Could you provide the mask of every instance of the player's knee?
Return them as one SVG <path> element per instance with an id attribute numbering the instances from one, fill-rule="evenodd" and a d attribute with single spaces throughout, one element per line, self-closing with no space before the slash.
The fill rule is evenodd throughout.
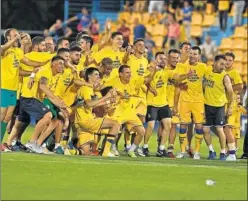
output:
<path id="1" fill-rule="evenodd" d="M 43 118 L 46 120 L 50 121 L 51 120 L 53 116 L 51 112 L 49 112 L 45 114 Z"/>
<path id="2" fill-rule="evenodd" d="M 3 121 L 5 122 L 9 122 L 10 121 L 12 117 L 12 113 L 10 114 L 11 113 L 7 113 L 5 116 Z"/>

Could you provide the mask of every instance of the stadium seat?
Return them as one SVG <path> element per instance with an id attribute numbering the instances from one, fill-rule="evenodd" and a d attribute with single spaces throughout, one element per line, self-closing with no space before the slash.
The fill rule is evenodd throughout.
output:
<path id="1" fill-rule="evenodd" d="M 156 47 L 161 48 L 163 44 L 164 38 L 163 36 L 155 36 L 151 38 L 154 40 L 154 41 L 156 45 Z"/>
<path id="2" fill-rule="evenodd" d="M 142 16 L 142 22 L 144 25 L 148 24 L 150 18 L 150 14 L 146 12 L 147 13 L 143 13 Z"/>
<path id="3" fill-rule="evenodd" d="M 237 38 L 233 40 L 232 45 L 232 49 L 235 50 L 240 49 L 238 50 L 243 50 L 247 49 L 247 44 L 245 44 L 245 40 L 240 38 Z"/>
<path id="4" fill-rule="evenodd" d="M 154 36 L 165 36 L 166 34 L 166 29 L 164 25 L 162 24 L 157 24 L 152 27 L 151 35 Z"/>
<path id="5" fill-rule="evenodd" d="M 207 3 L 206 6 L 206 11 L 204 12 L 208 15 L 211 15 L 213 12 L 213 4 L 209 3 Z"/>
<path id="6" fill-rule="evenodd" d="M 121 12 L 119 15 L 118 19 L 119 21 L 123 20 L 123 19 L 127 21 L 127 24 L 130 20 L 131 14 L 128 12 Z"/>
<path id="7" fill-rule="evenodd" d="M 147 33 L 148 31 L 151 35 L 153 31 L 153 25 L 149 24 L 147 24 L 146 27 Z"/>
<path id="8" fill-rule="evenodd" d="M 241 50 L 236 50 L 233 52 L 235 56 L 235 61 L 243 62 L 244 56 L 244 52 Z"/>
<path id="9" fill-rule="evenodd" d="M 247 73 L 246 75 L 242 75 L 242 80 L 247 86 Z"/>
<path id="10" fill-rule="evenodd" d="M 204 18 L 202 26 L 207 27 L 212 26 L 215 22 L 215 16 L 213 15 L 205 15 Z"/>
<path id="11" fill-rule="evenodd" d="M 202 36 L 202 27 L 200 26 L 191 26 L 190 36 L 191 35 L 193 37 L 198 37 Z"/>
<path id="12" fill-rule="evenodd" d="M 230 38 L 223 38 L 221 42 L 221 44 L 219 48 L 221 50 L 231 50 L 232 48 L 232 39 Z"/>
<path id="13" fill-rule="evenodd" d="M 245 63 L 247 63 L 247 58 L 248 54 L 247 51 L 244 51 L 243 54 L 243 58 L 242 62 Z"/>
<path id="14" fill-rule="evenodd" d="M 138 18 L 139 22 L 142 22 L 142 17 L 140 13 L 132 13 L 131 17 L 128 19 L 129 24 L 133 24 L 135 19 Z"/>
<path id="15" fill-rule="evenodd" d="M 242 68 L 242 75 L 247 75 L 247 66 L 248 68 L 247 63 L 243 63 Z"/>
<path id="16" fill-rule="evenodd" d="M 238 26 L 240 27 L 236 27 L 234 32 L 234 36 L 233 34 L 232 38 L 247 38 L 247 29 L 243 26 Z"/>
<path id="17" fill-rule="evenodd" d="M 234 61 L 233 65 L 234 69 L 236 69 L 241 75 L 242 73 L 243 67 L 242 62 L 236 61 Z"/>
<path id="18" fill-rule="evenodd" d="M 202 15 L 199 13 L 194 13 L 193 12 L 192 17 L 191 25 L 202 25 L 202 20 L 203 22 Z"/>

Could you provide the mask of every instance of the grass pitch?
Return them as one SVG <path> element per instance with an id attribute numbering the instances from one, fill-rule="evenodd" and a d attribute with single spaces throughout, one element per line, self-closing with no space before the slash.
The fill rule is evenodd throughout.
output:
<path id="1" fill-rule="evenodd" d="M 176 159 L 149 157 L 150 158 L 130 158 L 124 155 L 118 158 L 88 157 L 76 156 L 44 155 L 21 153 L 22 152 L 2 153 L 1 157 L 2 161 L 1 169 L 2 179 L 2 188 L 1 199 L 6 200 L 130 200 L 195 200 L 247 200 L 247 161 L 242 160 L 235 162 L 217 161 L 209 161 L 205 159 L 209 153 L 204 142 L 201 151 L 202 160 L 196 161 L 190 158 L 184 159 Z M 155 154 L 156 148 L 156 137 L 152 136 L 150 150 Z M 28 139 L 33 129 L 29 128 L 24 136 L 24 142 Z M 207 178 L 216 181 L 216 185 L 210 186 L 206 185 Z M 214 138 L 215 148 L 219 147 L 217 138 Z M 178 142 L 176 145 L 176 152 L 180 151 Z M 242 139 L 239 144 L 242 145 Z M 238 155 L 242 154 L 241 150 Z"/>

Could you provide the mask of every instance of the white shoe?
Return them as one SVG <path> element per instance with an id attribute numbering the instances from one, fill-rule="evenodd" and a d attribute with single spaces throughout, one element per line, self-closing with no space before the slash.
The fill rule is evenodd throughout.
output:
<path id="1" fill-rule="evenodd" d="M 177 154 L 176 157 L 177 158 L 181 159 L 186 157 L 186 153 L 183 153 L 181 152 Z"/>
<path id="2" fill-rule="evenodd" d="M 42 148 L 42 153 L 45 154 L 50 155 L 51 154 L 55 154 L 55 153 L 50 151 L 46 148 Z"/>
<path id="3" fill-rule="evenodd" d="M 226 159 L 226 161 L 236 161 L 237 159 L 236 160 L 236 155 L 234 154 L 229 154 Z"/>
<path id="4" fill-rule="evenodd" d="M 143 154 L 142 148 L 138 148 L 136 151 L 137 155 L 143 157 L 145 157 L 144 152 Z"/>
<path id="5" fill-rule="evenodd" d="M 195 152 L 193 158 L 193 159 L 198 160 L 200 159 L 200 155 L 199 152 Z"/>
<path id="6" fill-rule="evenodd" d="M 112 150 L 111 153 L 115 155 L 117 157 L 121 156 L 120 155 L 120 152 L 119 154 L 118 150 Z"/>

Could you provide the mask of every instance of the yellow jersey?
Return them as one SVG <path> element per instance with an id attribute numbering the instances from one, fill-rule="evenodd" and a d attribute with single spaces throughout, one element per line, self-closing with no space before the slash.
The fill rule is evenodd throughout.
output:
<path id="1" fill-rule="evenodd" d="M 93 108 L 90 108 L 86 106 L 86 103 L 85 105 L 77 108 L 75 114 L 75 123 L 89 119 L 95 118 L 95 116 L 93 112 L 92 111 Z M 77 95 L 77 99 L 82 100 L 94 100 L 98 99 L 98 98 L 94 92 L 93 88 L 86 86 L 82 86 L 78 91 Z"/>
<path id="2" fill-rule="evenodd" d="M 45 95 L 39 88 L 39 83 L 41 78 L 44 77 L 47 79 L 47 85 L 49 89 L 50 89 L 53 93 L 58 81 L 58 79 L 60 75 L 58 74 L 54 76 L 52 72 L 52 69 L 41 69 L 36 75 L 34 79 L 34 83 L 31 89 L 27 88 L 29 87 L 22 88 L 22 92 L 21 96 L 25 98 L 35 98 L 38 100 L 43 101 Z"/>
<path id="3" fill-rule="evenodd" d="M 224 11 L 229 9 L 229 4 L 230 4 L 229 0 L 219 0 L 218 3 L 218 10 L 220 11 Z"/>
<path id="4" fill-rule="evenodd" d="M 174 100 L 175 88 L 175 84 L 176 82 L 174 78 L 169 78 L 167 84 L 167 95 L 169 107 L 173 107 L 174 105 Z M 174 74 L 176 73 L 176 69 L 167 69 L 165 70 L 172 71 L 173 75 Z"/>
<path id="5" fill-rule="evenodd" d="M 20 61 L 24 56 L 23 50 L 19 48 L 10 48 L 3 54 L 5 55 L 1 56 L 1 88 L 4 89 L 16 91 L 18 90 L 19 76 L 19 69 Z"/>
<path id="6" fill-rule="evenodd" d="M 236 105 L 238 106 L 234 107 L 233 112 L 232 116 L 233 114 L 235 117 L 235 122 L 234 126 L 237 128 L 240 128 L 241 127 L 241 123 L 240 121 L 241 115 L 246 115 L 247 113 L 246 109 L 244 109 L 246 108 L 240 105 Z"/>
<path id="7" fill-rule="evenodd" d="M 154 94 L 152 94 L 150 90 L 148 90 L 147 95 L 147 105 L 157 107 L 162 107 L 168 105 L 168 98 L 167 89 L 167 85 L 169 78 L 173 78 L 174 74 L 174 72 L 166 69 L 162 69 L 158 71 L 157 71 L 154 76 L 152 81 L 150 82 L 150 86 L 157 91 L 157 96 L 154 96 Z"/>
<path id="8" fill-rule="evenodd" d="M 224 77 L 226 76 L 226 72 L 218 73 L 213 72 L 213 71 L 214 70 L 210 69 L 206 72 L 204 80 L 204 88 L 205 86 L 204 92 L 205 104 L 210 105 L 208 106 L 220 107 L 224 106 L 226 103 L 226 95 L 224 81 Z"/>
<path id="9" fill-rule="evenodd" d="M 55 90 L 55 95 L 59 97 L 60 98 L 62 98 L 63 97 L 65 92 L 71 84 L 71 83 L 73 79 L 73 74 L 71 69 L 69 68 L 64 68 L 64 69 L 63 73 L 59 76 L 57 84 Z"/>
<path id="10" fill-rule="evenodd" d="M 202 81 L 203 83 L 203 78 L 208 68 L 207 68 L 206 64 L 198 62 L 197 65 L 193 66 L 189 64 L 187 62 L 183 64 L 182 63 L 178 63 L 176 69 L 177 74 L 181 75 L 186 74 L 191 70 L 193 73 L 190 77 L 186 79 L 182 82 L 184 86 L 181 90 L 180 95 L 180 97 L 179 101 L 190 102 L 204 102 L 203 88 Z"/>
<path id="11" fill-rule="evenodd" d="M 145 57 L 137 58 L 136 56 L 132 55 L 131 54 L 127 63 L 128 67 L 129 65 L 131 69 L 131 73 L 132 77 L 131 79 L 135 79 L 137 77 L 143 77 L 148 75 L 149 74 L 148 67 L 148 61 Z M 146 99 L 147 88 L 145 84 L 143 84 L 143 85 L 137 92 L 137 96 L 141 98 Z"/>
<path id="12" fill-rule="evenodd" d="M 238 71 L 237 70 L 232 68 L 233 69 L 227 70 L 226 71 L 226 72 L 230 78 L 232 85 L 241 84 L 243 84 L 242 79 Z M 234 96 L 233 99 L 234 97 L 233 105 L 236 106 L 237 104 L 236 99 L 237 99 L 236 95 L 237 97 L 237 92 L 234 92 Z"/>
<path id="13" fill-rule="evenodd" d="M 51 54 L 47 52 L 38 52 L 32 51 L 32 52 L 25 54 L 25 57 L 33 61 L 40 62 L 45 62 L 49 60 L 53 57 L 52 54 Z M 23 76 L 23 83 L 21 91 L 21 94 L 23 90 L 27 90 L 28 88 L 29 76 L 25 76 L 24 78 Z M 34 68 L 33 66 L 29 66 L 22 63 L 20 65 L 21 69 L 27 71 L 32 72 Z M 42 67 L 43 70 L 43 68 L 47 69 L 51 69 L 51 62 L 48 62 L 47 64 Z"/>
<path id="14" fill-rule="evenodd" d="M 112 86 L 112 87 L 117 89 L 117 91 L 121 92 L 124 96 L 124 98 L 120 99 L 120 106 L 124 109 L 134 109 L 134 108 L 136 101 L 135 97 L 137 97 L 137 92 L 139 89 L 144 83 L 144 79 L 143 77 L 139 77 L 131 79 L 129 83 L 125 84 L 124 84 L 119 80 L 121 79 L 117 77 L 115 78 L 114 78 L 105 83 L 105 86 Z"/>
<path id="15" fill-rule="evenodd" d="M 120 66 L 123 62 L 123 59 L 125 52 L 121 52 L 120 50 L 116 51 L 113 50 L 112 47 L 109 46 L 102 49 L 98 52 L 93 55 L 93 59 L 99 64 L 101 62 L 103 58 L 110 58 L 113 62 L 113 69 L 111 73 L 111 77 L 115 77 L 118 76 L 118 70 Z"/>

